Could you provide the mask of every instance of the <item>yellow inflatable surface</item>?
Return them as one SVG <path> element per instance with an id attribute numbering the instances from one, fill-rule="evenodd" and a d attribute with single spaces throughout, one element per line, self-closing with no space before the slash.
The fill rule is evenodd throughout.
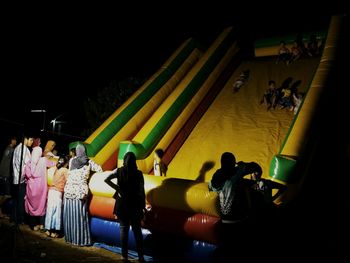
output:
<path id="1" fill-rule="evenodd" d="M 288 66 L 280 63 L 276 65 L 274 59 L 261 59 L 243 62 L 235 72 L 185 142 L 168 167 L 167 176 L 194 180 L 209 181 L 216 169 L 220 168 L 220 158 L 222 153 L 228 151 L 235 154 L 237 161 L 249 162 L 254 161 L 260 164 L 263 169 L 263 177 L 267 177 L 271 160 L 274 154 L 278 153 L 294 117 L 294 113 L 286 109 L 274 109 L 267 111 L 266 106 L 259 104 L 269 80 L 275 80 L 277 88 L 289 77 L 293 78 L 292 82 L 301 81 L 298 87 L 298 92 L 305 92 L 313 77 L 320 58 L 301 59 Z M 238 93 L 233 93 L 233 84 L 241 71 L 250 69 L 250 77 L 248 83 L 240 89 Z"/>

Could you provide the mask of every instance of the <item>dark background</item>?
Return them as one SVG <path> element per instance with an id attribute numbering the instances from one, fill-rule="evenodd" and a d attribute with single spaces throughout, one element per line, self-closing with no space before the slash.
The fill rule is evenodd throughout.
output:
<path id="1" fill-rule="evenodd" d="M 2 25 L 1 65 L 2 65 L 0 117 L 2 141 L 10 134 L 20 135 L 24 124 L 26 128 L 30 127 L 40 132 L 45 117 L 45 129 L 51 131 L 50 120 L 64 113 L 60 120 L 70 123 L 65 126 L 67 136 L 62 137 L 65 143 L 79 139 L 84 140 L 81 133 L 87 125 L 83 104 L 87 97 L 94 97 L 100 89 L 108 85 L 113 80 L 121 80 L 129 76 L 147 78 L 157 71 L 181 43 L 190 37 L 195 37 L 205 46 L 210 44 L 225 27 L 232 26 L 236 29 L 240 46 L 252 52 L 254 40 L 258 38 L 324 29 L 328 27 L 331 15 L 345 13 L 344 5 L 315 6 L 298 3 L 295 8 L 291 2 L 268 6 L 264 5 L 262 10 L 258 4 L 243 4 L 220 2 L 197 5 L 170 2 L 166 5 L 142 6 L 131 3 L 129 6 L 118 6 L 101 10 L 97 9 L 93 6 L 81 6 L 81 8 L 59 7 L 55 8 L 41 7 L 40 11 L 32 11 L 33 5 L 29 10 L 25 8 L 4 10 L 8 18 Z M 47 114 L 29 112 L 34 109 L 45 109 Z M 55 135 L 45 133 L 49 137 Z"/>
<path id="2" fill-rule="evenodd" d="M 9 134 L 21 134 L 22 124 L 30 122 L 40 128 L 43 120 L 43 113 L 29 113 L 30 109 L 47 109 L 46 122 L 64 112 L 75 126 L 69 131 L 69 135 L 77 136 L 86 123 L 82 103 L 87 96 L 91 96 L 111 81 L 129 76 L 151 76 L 169 57 L 181 43 L 189 37 L 194 37 L 209 45 L 225 27 L 230 26 L 237 28 L 241 45 L 250 48 L 256 38 L 296 33 L 328 28 L 331 15 L 346 13 L 347 9 L 333 1 L 326 4 L 320 2 L 314 3 L 298 1 L 280 1 L 273 6 L 261 8 L 252 2 L 244 6 L 234 7 L 235 2 L 223 5 L 218 2 L 207 6 L 203 3 L 197 6 L 189 8 L 185 4 L 165 2 L 161 7 L 164 11 L 151 10 L 138 6 L 120 7 L 112 8 L 107 11 L 94 10 L 86 11 L 86 6 L 72 10 L 69 6 L 58 10 L 40 6 L 40 12 L 14 9 L 2 11 L 10 14 L 1 27 L 1 62 L 2 66 L 0 115 L 1 135 L 1 146 L 5 144 L 5 137 Z M 348 125 L 349 115 L 348 43 L 342 43 L 343 56 L 339 64 L 335 67 L 331 85 L 333 90 L 324 100 L 325 105 L 314 132 L 318 141 L 303 191 L 280 220 L 273 222 L 274 228 L 265 230 L 269 232 L 270 238 L 259 235 L 255 236 L 249 245 L 253 251 L 260 247 L 262 257 L 269 258 L 279 252 L 284 256 L 278 258 L 282 260 L 289 259 L 296 261 L 302 259 L 327 259 L 331 262 L 338 261 L 344 258 L 349 247 L 349 209 L 350 199 L 348 195 L 350 150 L 349 131 Z M 61 144 L 66 151 L 65 142 L 74 141 L 78 138 L 66 136 Z"/>

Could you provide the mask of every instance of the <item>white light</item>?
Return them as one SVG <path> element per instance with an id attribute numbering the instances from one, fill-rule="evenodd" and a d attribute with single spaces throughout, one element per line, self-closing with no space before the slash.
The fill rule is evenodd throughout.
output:
<path id="1" fill-rule="evenodd" d="M 40 112 L 41 114 L 41 112 L 45 113 L 47 111 L 45 110 L 31 110 L 31 112 Z"/>

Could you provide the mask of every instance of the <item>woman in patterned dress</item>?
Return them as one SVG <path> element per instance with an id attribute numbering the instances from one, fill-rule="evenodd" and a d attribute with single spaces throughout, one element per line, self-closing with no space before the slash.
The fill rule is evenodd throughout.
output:
<path id="1" fill-rule="evenodd" d="M 64 205 L 63 216 L 65 241 L 74 245 L 85 246 L 91 245 L 91 238 L 89 225 L 88 206 L 88 196 L 89 190 L 88 185 L 88 181 L 92 172 L 102 172 L 102 167 L 91 160 L 87 157 L 85 146 L 80 143 L 76 148 L 76 157 L 70 159 L 68 177 L 64 189 Z"/>

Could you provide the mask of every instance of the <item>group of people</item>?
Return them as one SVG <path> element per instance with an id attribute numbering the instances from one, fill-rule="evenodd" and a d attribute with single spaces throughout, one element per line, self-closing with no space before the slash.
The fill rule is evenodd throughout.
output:
<path id="1" fill-rule="evenodd" d="M 303 40 L 303 38 L 301 35 L 298 35 L 294 41 L 292 46 L 290 50 L 286 45 L 285 41 L 281 41 L 280 44 L 278 51 L 278 57 L 276 61 L 276 65 L 277 64 L 281 61 L 285 63 L 287 65 L 294 62 L 299 59 L 299 58 L 304 56 L 313 57 L 318 55 L 321 54 L 323 47 L 323 43 L 318 41 L 316 36 L 315 35 L 311 35 L 306 47 Z"/>
<path id="2" fill-rule="evenodd" d="M 101 166 L 88 158 L 85 145 L 80 143 L 76 147 L 70 150 L 70 155 L 56 156 L 53 152 L 55 145 L 54 141 L 48 141 L 44 150 L 40 146 L 40 138 L 35 138 L 31 135 L 25 135 L 22 142 L 18 146 L 15 138 L 11 138 L 9 145 L 5 149 L 1 162 L 0 178 L 1 196 L 8 198 L 12 197 L 14 204 L 10 216 L 10 220 L 18 224 L 28 223 L 32 230 L 45 232 L 47 236 L 55 238 L 63 235 L 67 243 L 80 246 L 89 246 L 92 242 L 89 221 L 89 191 L 88 182 L 93 172 L 102 172 Z M 130 152 L 124 156 L 124 166 L 112 172 L 111 176 L 118 176 L 117 191 L 115 197 L 119 199 L 116 203 L 115 212 L 120 223 L 123 257 L 127 260 L 128 248 L 128 231 L 131 224 L 133 228 L 138 247 L 139 261 L 143 263 L 143 239 L 141 231 L 141 221 L 145 204 L 144 182 L 142 172 L 137 169 L 135 153 Z M 51 184 L 48 184 L 47 169 L 55 166 Z M 157 152 L 161 157 L 163 153 Z"/>
<path id="3" fill-rule="evenodd" d="M 278 89 L 274 80 L 269 80 L 267 89 L 265 91 L 260 101 L 260 104 L 264 104 L 267 108 L 267 110 L 274 109 L 277 107 L 280 109 L 286 108 L 292 111 L 296 114 L 301 104 L 303 97 L 302 93 L 298 92 L 297 86 L 300 84 L 300 81 L 296 81 L 292 84 L 293 78 L 287 78 Z"/>
<path id="4" fill-rule="evenodd" d="M 82 246 L 91 245 L 91 239 L 88 208 L 89 198 L 88 182 L 93 172 L 101 172 L 102 168 L 87 156 L 85 144 L 79 144 L 73 150 L 75 157 L 59 156 L 57 161 L 52 161 L 52 149 L 44 155 L 39 143 L 30 150 L 35 138 L 26 135 L 23 141 L 14 148 L 15 142 L 11 141 L 10 146 L 13 150 L 13 154 L 7 149 L 3 158 L 7 158 L 12 155 L 13 182 L 17 187 L 16 198 L 17 202 L 14 215 L 18 223 L 24 223 L 24 210 L 32 219 L 31 226 L 35 229 L 42 225 L 48 236 L 55 237 L 63 230 L 65 241 L 72 244 Z M 261 178 L 262 168 L 256 163 L 236 162 L 235 156 L 229 152 L 224 152 L 221 157 L 221 168 L 216 171 L 208 185 L 210 191 L 214 191 L 218 193 L 223 231 L 223 243 L 229 242 L 225 237 L 233 231 L 237 231 L 237 226 L 257 217 L 262 210 L 269 209 L 273 206 L 272 188 L 274 188 L 272 181 Z M 143 175 L 137 166 L 135 153 L 127 152 L 124 156 L 122 167 L 115 168 L 104 181 L 115 190 L 114 198 L 116 199 L 114 210 L 115 217 L 120 222 L 120 236 L 123 260 L 128 260 L 128 233 L 131 225 L 137 246 L 139 261 L 144 262 L 143 236 L 141 230 L 141 223 L 146 208 L 144 181 Z M 165 176 L 167 168 L 163 160 L 164 151 L 158 148 L 155 152 L 154 169 L 155 175 Z M 56 166 L 50 187 L 47 181 L 47 167 Z M 250 174 L 252 180 L 243 177 Z"/>

